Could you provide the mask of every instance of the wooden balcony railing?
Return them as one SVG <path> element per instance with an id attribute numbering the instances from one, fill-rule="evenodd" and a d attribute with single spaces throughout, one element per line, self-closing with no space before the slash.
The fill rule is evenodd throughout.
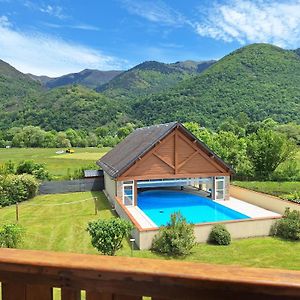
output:
<path id="1" fill-rule="evenodd" d="M 80 300 L 80 290 L 86 290 L 86 300 L 131 300 L 142 299 L 142 296 L 151 296 L 154 300 L 173 299 L 220 299 L 224 300 L 245 299 L 257 300 L 262 299 L 300 299 L 300 272 L 274 269 L 265 269 L 243 268 L 230 266 L 203 264 L 163 260 L 143 259 L 123 257 L 115 257 L 36 251 L 0 249 L 0 280 L 2 284 L 2 300 L 48 300 L 53 299 L 53 287 L 61 288 L 61 300 Z"/>

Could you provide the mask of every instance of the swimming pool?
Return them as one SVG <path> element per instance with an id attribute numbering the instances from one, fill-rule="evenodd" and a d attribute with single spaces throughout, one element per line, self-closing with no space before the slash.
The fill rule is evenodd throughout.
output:
<path id="1" fill-rule="evenodd" d="M 233 210 L 204 197 L 194 194 L 182 191 L 166 190 L 149 190 L 138 193 L 138 207 L 158 226 L 166 225 L 169 220 L 172 213 L 179 211 L 186 218 L 188 222 L 196 224 L 199 223 L 223 221 L 229 220 L 248 219 L 249 217 L 243 214 Z"/>

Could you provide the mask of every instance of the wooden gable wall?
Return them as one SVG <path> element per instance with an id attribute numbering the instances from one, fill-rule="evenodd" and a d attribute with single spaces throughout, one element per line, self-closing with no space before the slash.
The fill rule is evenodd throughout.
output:
<path id="1" fill-rule="evenodd" d="M 118 180 L 131 179 L 147 179 L 193 177 L 222 176 L 230 175 L 228 170 L 224 168 L 221 164 L 207 154 L 205 150 L 194 141 L 191 141 L 178 127 L 162 140 L 151 150 L 142 157 L 132 166 L 119 177 Z"/>

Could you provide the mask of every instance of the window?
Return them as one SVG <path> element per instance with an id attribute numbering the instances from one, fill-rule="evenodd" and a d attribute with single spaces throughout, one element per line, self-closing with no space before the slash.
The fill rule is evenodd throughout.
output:
<path id="1" fill-rule="evenodd" d="M 216 177 L 215 182 L 215 186 L 216 200 L 224 200 L 225 196 L 225 177 Z"/>
<path id="2" fill-rule="evenodd" d="M 134 181 L 127 181 L 123 183 L 123 204 L 127 206 L 133 206 L 134 204 Z"/>

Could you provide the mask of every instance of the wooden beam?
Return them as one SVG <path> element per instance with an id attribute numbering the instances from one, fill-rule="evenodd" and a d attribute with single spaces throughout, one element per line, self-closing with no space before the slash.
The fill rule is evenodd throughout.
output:
<path id="1" fill-rule="evenodd" d="M 8 282 L 2 282 L 2 300 L 17 300 L 15 299 L 22 300 L 26 300 L 26 284 L 24 283 L 10 281 Z"/>
<path id="2" fill-rule="evenodd" d="M 185 164 L 197 155 L 200 153 L 197 151 L 196 151 L 185 160 L 181 163 L 179 164 L 178 169 L 182 168 Z"/>
<path id="3" fill-rule="evenodd" d="M 177 135 L 178 127 L 176 127 L 174 138 L 174 165 L 175 167 L 174 174 L 177 174 L 178 166 L 178 137 Z"/>
<path id="4" fill-rule="evenodd" d="M 137 182 L 138 181 L 134 180 L 134 204 L 133 202 L 134 206 L 137 206 L 137 195 L 138 193 Z"/>
<path id="5" fill-rule="evenodd" d="M 199 146 L 191 142 L 184 134 L 180 133 L 178 134 L 179 138 L 180 138 L 184 141 L 190 145 L 191 145 L 194 150 L 198 151 L 199 155 L 200 153 L 204 159 L 205 159 L 217 168 L 220 171 L 227 172 L 229 171 L 222 167 L 221 167 L 219 163 L 218 163 L 206 153 L 202 150 L 199 147 Z"/>
<path id="6" fill-rule="evenodd" d="M 175 169 L 175 166 L 162 158 L 158 153 L 154 152 L 153 151 L 153 155 L 160 159 L 161 161 L 173 169 Z"/>
<path id="7" fill-rule="evenodd" d="M 61 289 L 61 299 L 64 300 L 80 300 L 81 298 L 81 293 L 80 289 L 75 289 L 64 287 L 62 288 Z"/>
<path id="8" fill-rule="evenodd" d="M 163 139 L 161 141 L 145 154 L 141 157 L 139 157 L 140 159 L 136 161 L 133 165 L 129 166 L 127 170 L 122 174 L 122 176 L 126 176 L 129 172 L 134 171 L 139 164 L 144 162 L 148 158 L 165 143 L 169 139 L 175 135 L 175 133 L 174 131 L 171 133 Z"/>
<path id="9" fill-rule="evenodd" d="M 208 172 L 204 173 L 177 173 L 176 175 L 174 174 L 168 174 L 160 175 L 162 174 L 148 175 L 142 175 L 126 176 L 128 177 L 122 176 L 117 179 L 121 181 L 130 180 L 139 180 L 158 179 L 159 176 L 159 179 L 174 178 L 185 178 L 202 177 L 221 176 L 230 176 L 230 173 L 226 172 L 227 173 L 217 172 L 213 172 L 211 173 Z"/>

